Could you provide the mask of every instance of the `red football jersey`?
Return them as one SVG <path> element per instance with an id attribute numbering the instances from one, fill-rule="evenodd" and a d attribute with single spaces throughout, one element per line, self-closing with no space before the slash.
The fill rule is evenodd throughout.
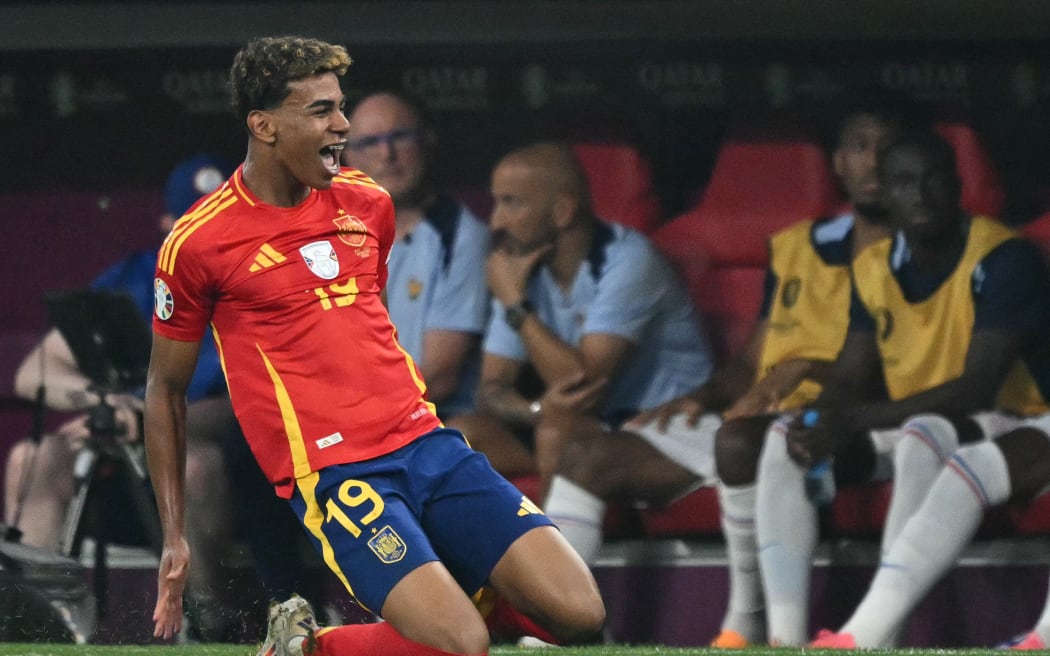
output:
<path id="1" fill-rule="evenodd" d="M 380 294 L 386 279 L 386 261 L 394 236 L 394 210 L 388 194 L 360 171 L 344 169 L 328 190 L 312 190 L 306 200 L 292 209 L 265 205 L 245 187 L 240 169 L 222 187 L 196 205 L 178 222 L 160 249 L 155 283 L 156 303 L 153 330 L 169 339 L 199 341 L 210 321 L 222 359 L 236 416 L 260 466 L 282 496 L 290 496 L 294 480 L 332 464 L 360 461 L 388 453 L 440 425 L 432 405 L 425 401 L 425 385 L 411 357 L 400 346 Z"/>

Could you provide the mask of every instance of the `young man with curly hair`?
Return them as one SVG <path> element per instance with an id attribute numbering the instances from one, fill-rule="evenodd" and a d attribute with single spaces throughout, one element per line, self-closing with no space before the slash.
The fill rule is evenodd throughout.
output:
<path id="1" fill-rule="evenodd" d="M 236 54 L 230 74 L 235 105 L 249 132 L 246 159 L 233 176 L 178 223 L 158 255 L 153 349 L 146 393 L 146 443 L 164 533 L 154 635 L 168 638 L 180 628 L 182 590 L 191 558 L 183 532 L 184 394 L 204 331 L 210 325 L 223 358 L 233 405 L 255 457 L 280 496 L 287 498 L 326 563 L 361 605 L 379 614 L 386 622 L 317 630 L 310 606 L 297 597 L 271 607 L 269 630 L 261 654 L 484 654 L 489 650 L 489 630 L 471 598 L 485 583 L 563 641 L 585 640 L 600 632 L 606 614 L 596 584 L 584 563 L 535 505 L 491 469 L 484 457 L 470 449 L 461 433 L 443 427 L 426 395 L 426 387 L 412 358 L 400 347 L 380 295 L 387 278 L 386 262 L 395 234 L 394 208 L 388 193 L 361 172 L 339 166 L 349 129 L 339 80 L 352 62 L 343 47 L 301 37 L 268 37 L 252 41 Z"/>

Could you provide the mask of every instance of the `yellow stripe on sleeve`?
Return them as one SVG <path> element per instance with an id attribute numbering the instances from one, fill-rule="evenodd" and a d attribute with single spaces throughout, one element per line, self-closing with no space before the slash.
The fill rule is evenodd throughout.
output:
<path id="1" fill-rule="evenodd" d="M 206 215 L 187 221 L 177 235 L 174 230 L 165 243 L 166 253 L 162 253 L 160 261 L 161 269 L 170 275 L 174 275 L 175 263 L 179 251 L 187 239 L 198 229 L 207 223 L 223 210 L 237 202 L 237 196 L 230 195 Z"/>

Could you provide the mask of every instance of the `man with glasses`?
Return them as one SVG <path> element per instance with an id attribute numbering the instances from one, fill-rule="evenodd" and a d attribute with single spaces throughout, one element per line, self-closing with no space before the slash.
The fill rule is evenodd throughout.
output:
<path id="1" fill-rule="evenodd" d="M 436 404 L 441 417 L 445 419 L 472 409 L 480 362 L 480 339 L 486 323 L 488 302 L 484 263 L 488 246 L 488 229 L 466 207 L 438 189 L 429 170 L 437 139 L 426 124 L 423 108 L 419 102 L 400 91 L 384 90 L 365 96 L 352 111 L 344 164 L 363 171 L 389 192 L 395 205 L 396 239 L 390 252 L 387 305 L 401 344 L 419 366 L 428 385 L 428 400 Z"/>

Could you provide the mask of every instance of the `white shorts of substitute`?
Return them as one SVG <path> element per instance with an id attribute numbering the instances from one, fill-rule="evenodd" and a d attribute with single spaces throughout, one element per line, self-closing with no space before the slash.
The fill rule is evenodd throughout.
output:
<path id="1" fill-rule="evenodd" d="M 703 414 L 696 426 L 687 426 L 686 415 L 678 414 L 672 416 L 665 431 L 660 431 L 655 420 L 639 428 L 625 429 L 638 435 L 670 460 L 700 477 L 703 485 L 713 485 L 717 479 L 714 450 L 715 434 L 723 423 L 720 415 L 712 413 Z"/>

